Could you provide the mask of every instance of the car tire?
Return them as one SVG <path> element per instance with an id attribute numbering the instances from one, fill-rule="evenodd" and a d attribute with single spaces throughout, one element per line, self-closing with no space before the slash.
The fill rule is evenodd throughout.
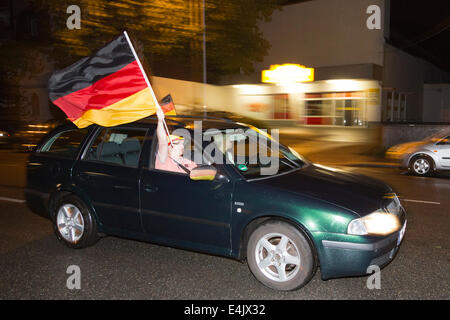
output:
<path id="1" fill-rule="evenodd" d="M 62 198 L 55 200 L 53 216 L 53 226 L 57 239 L 69 247 L 77 249 L 84 248 L 93 245 L 98 241 L 99 237 L 97 230 L 97 226 L 95 218 L 91 212 L 81 199 L 71 194 L 60 197 Z"/>
<path id="2" fill-rule="evenodd" d="M 258 281 L 270 288 L 283 291 L 290 291 L 298 289 L 305 285 L 310 281 L 314 274 L 316 269 L 315 257 L 309 241 L 300 230 L 290 224 L 280 221 L 276 221 L 272 220 L 263 224 L 253 231 L 249 238 L 247 246 L 247 262 L 250 270 Z"/>
<path id="3" fill-rule="evenodd" d="M 417 176 L 428 176 L 432 174 L 434 172 L 435 168 L 435 164 L 432 158 L 428 156 L 424 155 L 419 155 L 412 158 L 409 163 L 408 168 L 411 173 Z"/>

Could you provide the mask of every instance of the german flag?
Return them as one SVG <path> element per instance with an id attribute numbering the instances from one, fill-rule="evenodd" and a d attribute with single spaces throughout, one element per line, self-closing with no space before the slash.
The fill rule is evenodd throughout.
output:
<path id="1" fill-rule="evenodd" d="M 176 115 L 176 112 L 174 103 L 170 94 L 169 94 L 163 98 L 159 103 L 162 110 L 166 115 Z"/>
<path id="2" fill-rule="evenodd" d="M 113 126 L 134 121 L 156 113 L 156 107 L 151 90 L 148 86 L 138 63 L 124 34 L 123 34 L 99 50 L 91 56 L 85 58 L 62 70 L 57 71 L 49 78 L 49 97 L 52 102 L 63 110 L 69 119 L 75 123 L 80 129 L 95 123 L 104 126 Z"/>

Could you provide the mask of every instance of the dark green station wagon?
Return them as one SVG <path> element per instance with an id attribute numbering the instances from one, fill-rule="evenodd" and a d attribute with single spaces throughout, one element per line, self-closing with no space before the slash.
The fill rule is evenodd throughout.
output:
<path id="1" fill-rule="evenodd" d="M 157 119 L 152 117 L 128 124 L 109 128 L 94 125 L 80 130 L 72 124 L 62 125 L 48 134 L 30 156 L 27 169 L 28 184 L 26 191 L 27 204 L 34 212 L 46 215 L 52 220 L 57 238 L 71 248 L 83 248 L 94 244 L 103 235 L 112 235 L 233 258 L 240 261 L 246 261 L 255 278 L 268 287 L 279 290 L 295 290 L 308 283 L 320 266 L 322 279 L 368 274 L 368 266 L 385 266 L 395 257 L 405 232 L 406 214 L 397 196 L 389 186 L 371 178 L 310 163 L 292 149 L 279 144 L 263 131 L 248 125 L 227 120 L 176 116 L 165 119 L 170 131 L 183 130 L 195 138 L 185 140 L 185 155 L 201 165 L 186 174 L 155 169 L 155 154 L 158 142 L 155 134 Z M 249 143 L 255 136 L 268 138 L 268 158 L 274 162 L 252 161 Z M 229 131 L 234 146 L 230 158 L 228 149 L 211 149 L 211 144 Z M 278 167 L 270 175 L 261 173 L 275 162 Z"/>

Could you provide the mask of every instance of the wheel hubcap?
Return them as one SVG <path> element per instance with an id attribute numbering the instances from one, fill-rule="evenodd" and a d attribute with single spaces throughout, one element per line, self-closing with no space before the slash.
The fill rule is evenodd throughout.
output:
<path id="1" fill-rule="evenodd" d="M 266 235 L 259 240 L 256 246 L 255 251 L 256 262 L 259 269 L 265 276 L 272 280 L 279 282 L 289 281 L 291 279 L 296 275 L 300 268 L 300 257 L 299 250 L 291 239 L 283 234 L 272 233 Z"/>
<path id="2" fill-rule="evenodd" d="M 84 221 L 82 215 L 80 211 L 76 206 L 69 204 L 64 204 L 59 210 L 57 214 L 57 224 L 60 235 L 67 241 L 73 243 L 77 243 L 83 235 L 84 231 Z"/>
<path id="3" fill-rule="evenodd" d="M 421 158 L 416 160 L 413 165 L 415 172 L 419 174 L 425 174 L 429 171 L 430 167 L 430 166 L 429 162 L 425 159 Z"/>

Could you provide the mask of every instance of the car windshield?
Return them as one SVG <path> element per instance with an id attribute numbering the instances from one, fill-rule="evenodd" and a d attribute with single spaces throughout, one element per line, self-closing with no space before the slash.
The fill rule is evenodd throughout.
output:
<path id="1" fill-rule="evenodd" d="M 234 166 L 246 179 L 251 179 L 277 175 L 305 166 L 309 162 L 291 148 L 281 145 L 267 133 L 256 128 L 252 127 L 245 130 L 241 129 L 207 130 L 204 134 L 204 139 L 207 143 L 204 148 L 204 153 L 210 155 L 214 163 L 224 163 Z"/>
<path id="2" fill-rule="evenodd" d="M 450 131 L 445 130 L 441 130 L 431 135 L 424 139 L 424 141 L 429 141 L 436 142 L 444 138 L 450 134 Z"/>

